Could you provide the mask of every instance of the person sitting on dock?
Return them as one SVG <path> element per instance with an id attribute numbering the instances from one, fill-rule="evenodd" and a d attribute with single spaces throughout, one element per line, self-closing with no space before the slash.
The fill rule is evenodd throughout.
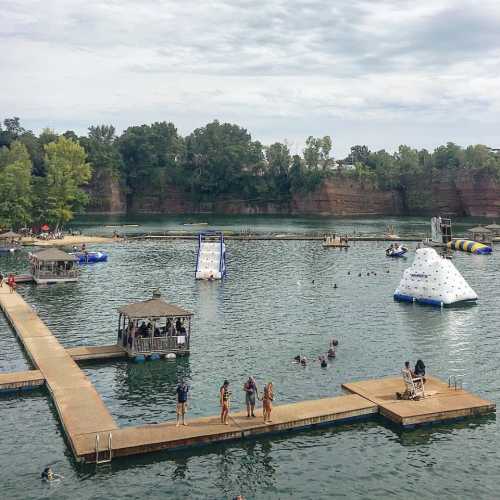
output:
<path id="1" fill-rule="evenodd" d="M 177 395 L 176 422 L 176 426 L 180 426 L 179 420 L 182 416 L 182 425 L 186 426 L 188 425 L 185 420 L 185 416 L 187 408 L 187 402 L 189 387 L 182 379 L 176 390 Z"/>
<path id="2" fill-rule="evenodd" d="M 425 375 L 426 371 L 424 362 L 420 359 L 418 359 L 415 365 L 414 374 L 415 377 L 417 377 L 421 378 L 424 383 L 426 382 Z"/>
<path id="3" fill-rule="evenodd" d="M 226 379 L 220 389 L 220 394 L 221 416 L 221 423 L 225 425 L 229 425 L 228 418 L 230 406 L 230 401 L 231 393 L 229 389 L 229 381 Z"/>
<path id="4" fill-rule="evenodd" d="M 403 370 L 403 372 L 410 373 L 408 374 L 412 377 L 410 378 L 415 378 L 415 373 L 411 370 L 410 363 L 409 361 L 405 361 L 405 366 Z"/>
<path id="5" fill-rule="evenodd" d="M 253 377 L 249 377 L 246 383 L 244 384 L 243 389 L 245 392 L 245 399 L 247 410 L 247 418 L 255 417 L 254 411 L 255 407 L 255 400 L 257 392 L 257 388 L 255 380 Z"/>

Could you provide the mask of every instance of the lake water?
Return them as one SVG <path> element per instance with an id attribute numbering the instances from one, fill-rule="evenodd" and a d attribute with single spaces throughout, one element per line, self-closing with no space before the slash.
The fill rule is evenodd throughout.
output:
<path id="1" fill-rule="evenodd" d="M 463 380 L 464 388 L 499 403 L 500 385 L 496 376 L 500 359 L 499 335 L 500 261 L 498 254 L 479 256 L 456 252 L 452 261 L 480 296 L 476 307 L 441 309 L 393 302 L 392 295 L 403 271 L 413 259 L 387 259 L 384 254 L 385 243 L 355 242 L 348 251 L 324 250 L 318 241 L 228 241 L 228 276 L 225 281 L 209 283 L 194 281 L 195 241 L 133 242 L 98 246 L 110 254 L 108 263 L 84 267 L 79 283 L 50 287 L 23 286 L 19 290 L 65 346 L 114 344 L 118 306 L 149 298 L 152 290 L 159 287 L 168 300 L 195 312 L 191 356 L 174 362 L 160 361 L 140 365 L 119 361 L 83 366 L 120 426 L 159 422 L 175 418 L 175 388 L 179 378 L 186 378 L 191 387 L 190 417 L 217 414 L 219 385 L 227 377 L 233 385 L 234 409 L 243 407 L 242 385 L 248 375 L 255 375 L 259 386 L 270 380 L 275 384 L 276 404 L 341 394 L 341 382 L 399 374 L 403 361 L 423 358 L 430 373 L 444 379 L 454 374 Z M 27 395 L 0 398 L 0 482 L 3 498 L 199 498 L 220 499 L 241 493 L 247 498 L 499 498 L 500 456 L 496 415 L 402 432 L 377 420 L 255 440 L 116 460 L 105 466 L 81 466 L 73 461 L 49 396 L 42 390 Z M 394 223 L 397 231 L 418 226 L 425 232 L 426 219 L 324 219 L 226 218 L 214 221 L 218 228 L 256 228 L 272 232 L 313 231 L 343 227 L 364 227 L 368 233 Z M 0 316 L 0 371 L 24 370 L 30 366 L 5 320 Z M 290 361 L 299 352 L 311 358 L 325 352 L 331 338 L 339 339 L 338 358 L 324 370 L 314 363 L 302 369 Z M 51 487 L 40 483 L 39 473 L 49 463 L 65 478 Z M 6 256 L 0 263 L 2 271 L 25 268 L 25 256 Z M 174 219 L 155 218 L 146 226 L 160 230 L 176 226 Z M 99 231 L 102 220 L 86 220 L 86 230 Z"/>

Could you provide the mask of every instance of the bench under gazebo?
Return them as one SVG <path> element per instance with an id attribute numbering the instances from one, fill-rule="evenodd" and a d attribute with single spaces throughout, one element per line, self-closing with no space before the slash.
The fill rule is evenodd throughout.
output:
<path id="1" fill-rule="evenodd" d="M 162 357 L 172 357 L 189 354 L 192 313 L 178 306 L 168 303 L 163 299 L 159 290 L 155 290 L 151 299 L 127 305 L 119 309 L 118 336 L 117 343 L 127 352 L 128 356 L 133 358 L 137 361 L 142 361 L 147 358 L 156 359 Z"/>

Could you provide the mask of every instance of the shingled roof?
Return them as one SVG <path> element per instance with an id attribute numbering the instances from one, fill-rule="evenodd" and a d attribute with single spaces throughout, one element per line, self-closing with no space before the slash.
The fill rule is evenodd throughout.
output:
<path id="1" fill-rule="evenodd" d="M 152 298 L 148 300 L 127 305 L 120 308 L 117 310 L 122 314 L 130 318 L 142 318 L 165 317 L 175 317 L 192 316 L 192 313 L 178 306 L 168 303 L 162 299 L 159 291 L 155 291 Z"/>
<path id="2" fill-rule="evenodd" d="M 32 255 L 34 256 L 32 257 L 40 261 L 57 262 L 63 262 L 76 261 L 77 259 L 76 257 L 56 248 L 50 248 L 38 252 Z"/>

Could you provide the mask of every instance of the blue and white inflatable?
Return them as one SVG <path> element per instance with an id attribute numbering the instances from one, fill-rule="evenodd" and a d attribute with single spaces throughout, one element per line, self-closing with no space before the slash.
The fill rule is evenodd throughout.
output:
<path id="1" fill-rule="evenodd" d="M 108 256 L 106 253 L 97 251 L 99 252 L 76 252 L 69 254 L 75 256 L 80 264 L 92 263 L 101 262 L 107 262 Z"/>
<path id="2" fill-rule="evenodd" d="M 477 300 L 477 295 L 465 280 L 450 260 L 442 257 L 432 248 L 417 249 L 415 259 L 411 267 L 405 270 L 400 283 L 394 294 L 394 300 L 409 302 L 415 302 L 437 306 L 445 306 L 457 303 L 473 302 Z"/>

